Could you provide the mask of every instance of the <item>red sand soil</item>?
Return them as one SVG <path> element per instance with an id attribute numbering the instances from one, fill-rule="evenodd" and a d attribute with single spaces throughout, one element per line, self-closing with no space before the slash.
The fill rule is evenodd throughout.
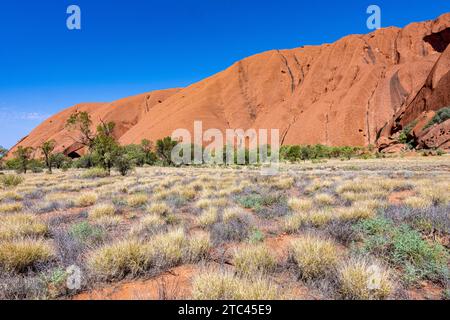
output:
<path id="1" fill-rule="evenodd" d="M 402 29 L 394 27 L 385 28 L 365 35 L 349 35 L 332 44 L 317 46 L 307 46 L 289 50 L 273 50 L 250 57 L 236 63 L 224 71 L 186 88 L 150 92 L 111 103 L 92 103 L 82 104 L 69 108 L 45 121 L 14 147 L 12 151 L 19 145 L 37 148 L 43 141 L 54 139 L 57 143 L 56 151 L 72 152 L 81 148 L 72 140 L 75 133 L 67 131 L 64 126 L 66 119 L 76 110 L 90 112 L 95 125 L 101 121 L 115 121 L 117 125 L 116 136 L 122 144 L 139 143 L 144 138 L 155 140 L 171 134 L 175 129 L 185 128 L 193 132 L 193 120 L 203 120 L 203 129 L 252 128 L 280 129 L 282 144 L 368 145 L 376 143 L 378 132 L 383 137 L 388 136 L 426 111 L 436 110 L 450 104 L 450 46 L 450 12 L 435 20 L 411 24 Z"/>
<path id="2" fill-rule="evenodd" d="M 414 195 L 415 194 L 413 191 L 408 190 L 404 191 L 394 192 L 389 195 L 388 202 L 393 205 L 402 204 L 405 199 Z"/>
<path id="3" fill-rule="evenodd" d="M 79 294 L 73 297 L 74 300 L 156 300 L 164 298 L 167 299 L 178 299 L 189 298 L 191 294 L 191 281 L 199 267 L 192 265 L 185 265 L 173 269 L 157 277 L 147 280 L 139 280 L 115 284 L 101 289 L 97 289 L 87 292 Z"/>

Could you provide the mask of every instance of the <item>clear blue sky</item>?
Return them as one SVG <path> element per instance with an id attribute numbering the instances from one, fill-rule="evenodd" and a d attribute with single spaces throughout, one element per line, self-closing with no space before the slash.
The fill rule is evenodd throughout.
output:
<path id="1" fill-rule="evenodd" d="M 0 12 L 0 145 L 10 147 L 48 116 L 76 103 L 91 101 L 108 101 L 156 89 L 185 86 L 218 72 L 244 57 L 271 49 L 293 48 L 303 45 L 332 42 L 348 34 L 369 32 L 366 26 L 366 8 L 371 4 L 378 4 L 382 9 L 382 26 L 403 26 L 411 22 L 432 19 L 450 10 L 450 0 L 350 0 L 334 1 L 270 0 L 122 0 L 40 0 L 1 1 Z M 82 14 L 82 31 L 69 31 L 66 27 L 66 8 L 73 3 L 80 6 Z"/>

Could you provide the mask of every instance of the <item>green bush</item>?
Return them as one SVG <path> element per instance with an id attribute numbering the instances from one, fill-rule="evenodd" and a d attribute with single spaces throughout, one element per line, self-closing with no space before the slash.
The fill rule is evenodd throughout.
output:
<path id="1" fill-rule="evenodd" d="M 127 154 L 123 153 L 119 155 L 118 155 L 115 160 L 114 163 L 115 168 L 119 171 L 122 176 L 126 176 L 128 173 L 133 167 L 133 162 Z"/>
<path id="2" fill-rule="evenodd" d="M 449 119 L 450 119 L 450 107 L 446 107 L 437 111 L 435 115 L 432 119 L 424 128 L 425 129 L 427 129 L 433 126 L 433 125 L 442 123 Z"/>
<path id="3" fill-rule="evenodd" d="M 0 178 L 0 183 L 5 187 L 14 187 L 20 184 L 24 181 L 24 178 L 18 175 L 10 174 L 6 174 L 8 175 L 1 175 Z"/>
<path id="4" fill-rule="evenodd" d="M 94 167 L 96 168 L 93 168 L 89 169 L 82 174 L 82 177 L 85 178 L 101 178 L 106 177 L 108 176 L 108 172 L 102 168 Z"/>
<path id="5" fill-rule="evenodd" d="M 104 230 L 98 227 L 90 225 L 88 221 L 84 221 L 71 226 L 69 232 L 73 237 L 83 243 L 93 244 L 94 243 L 101 243 L 105 236 Z"/>
<path id="6" fill-rule="evenodd" d="M 405 270 L 405 280 L 412 282 L 416 282 L 422 279 L 428 279 L 434 281 L 445 281 L 449 275 L 448 263 L 450 256 L 444 247 L 437 243 L 430 243 L 424 240 L 420 233 L 405 224 L 397 226 L 390 220 L 378 216 L 377 218 L 366 220 L 359 223 L 355 228 L 361 234 L 363 251 L 380 256 L 389 262 Z"/>

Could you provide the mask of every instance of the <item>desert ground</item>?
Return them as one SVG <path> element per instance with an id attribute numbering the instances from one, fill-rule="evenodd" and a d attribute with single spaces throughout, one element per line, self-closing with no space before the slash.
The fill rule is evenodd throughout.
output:
<path id="1" fill-rule="evenodd" d="M 281 165 L 279 174 L 271 177 L 261 175 L 259 167 L 189 167 L 175 168 L 151 167 L 137 168 L 125 178 L 114 172 L 111 176 L 103 176 L 97 169 L 58 171 L 52 173 L 31 173 L 20 176 L 8 171 L 0 177 L 0 299 L 295 299 L 450 299 L 449 269 L 450 263 L 450 156 L 339 161 L 335 160 Z"/>

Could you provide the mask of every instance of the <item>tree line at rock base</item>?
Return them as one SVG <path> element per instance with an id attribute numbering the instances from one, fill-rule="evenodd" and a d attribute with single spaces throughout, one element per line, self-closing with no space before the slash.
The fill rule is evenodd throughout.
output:
<path id="1" fill-rule="evenodd" d="M 101 168 L 105 175 L 110 175 L 112 168 L 116 169 L 120 174 L 125 175 L 135 167 L 141 167 L 146 165 L 169 166 L 174 166 L 171 157 L 172 151 L 179 142 L 167 137 L 157 140 L 155 145 L 150 140 L 143 139 L 140 144 L 120 145 L 114 136 L 115 122 L 100 122 L 95 132 L 91 130 L 92 121 L 88 112 L 76 112 L 71 115 L 65 124 L 69 130 L 78 133 L 78 137 L 74 140 L 87 150 L 86 154 L 74 160 L 62 153 L 54 152 L 56 144 L 54 140 L 46 141 L 36 150 L 30 147 L 19 146 L 13 153 L 13 158 L 4 160 L 8 151 L 0 146 L 0 169 L 14 170 L 20 173 L 26 173 L 30 171 L 37 173 L 42 172 L 45 168 L 50 174 L 54 168 L 65 170 L 72 168 Z M 353 147 L 349 146 L 333 147 L 318 144 L 314 145 L 285 145 L 280 148 L 280 161 L 291 162 L 310 161 L 319 162 L 325 159 L 334 159 L 349 160 L 353 158 L 369 159 L 386 157 L 385 155 L 376 151 L 374 146 L 362 147 Z M 249 163 L 251 150 L 246 149 L 240 151 L 245 153 L 245 164 Z M 234 152 L 233 164 L 239 164 L 237 157 L 238 152 Z M 41 154 L 40 160 L 32 156 L 37 151 Z M 266 146 L 268 155 L 270 157 L 270 146 Z M 190 160 L 194 159 L 193 152 Z M 228 149 L 225 145 L 224 152 Z M 436 154 L 441 155 L 442 151 Z"/>

